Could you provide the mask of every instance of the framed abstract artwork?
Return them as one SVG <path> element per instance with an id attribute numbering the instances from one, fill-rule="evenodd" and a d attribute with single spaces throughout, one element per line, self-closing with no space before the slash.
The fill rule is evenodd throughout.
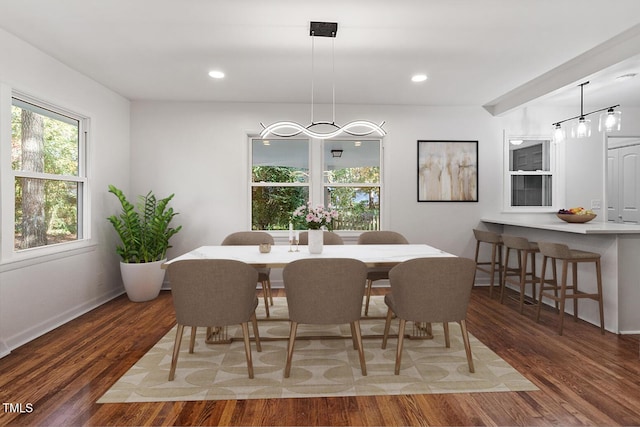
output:
<path id="1" fill-rule="evenodd" d="M 478 202 L 478 141 L 450 140 L 417 140 L 417 202 Z"/>

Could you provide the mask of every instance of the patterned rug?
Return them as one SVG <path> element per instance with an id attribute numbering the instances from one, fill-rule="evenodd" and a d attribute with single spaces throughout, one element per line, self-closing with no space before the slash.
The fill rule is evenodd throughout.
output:
<path id="1" fill-rule="evenodd" d="M 205 328 L 198 328 L 194 355 L 188 353 L 190 329 L 186 327 L 174 381 L 167 380 L 175 337 L 175 327 L 146 354 L 99 399 L 100 403 L 249 399 L 451 393 L 527 391 L 539 389 L 474 337 L 470 337 L 476 373 L 469 373 L 459 325 L 450 324 L 451 348 L 445 348 L 442 325 L 433 324 L 433 339 L 405 339 L 400 376 L 393 375 L 397 339 L 390 338 L 386 350 L 380 348 L 386 310 L 382 297 L 373 297 L 369 314 L 373 319 L 361 320 L 362 335 L 375 335 L 364 340 L 368 376 L 361 376 L 358 354 L 354 349 L 350 338 L 336 338 L 350 335 L 349 324 L 340 327 L 299 325 L 290 378 L 283 378 L 289 327 L 285 298 L 275 298 L 271 313 L 272 321 L 258 320 L 262 344 L 262 352 L 258 354 L 252 341 L 252 351 L 255 379 L 248 379 L 241 328 L 229 327 L 227 333 L 234 338 L 231 344 L 205 344 Z M 322 339 L 301 339 L 305 336 L 336 336 Z M 259 304 L 258 319 L 264 318 L 264 307 Z M 397 320 L 393 320 L 391 334 L 397 327 Z"/>

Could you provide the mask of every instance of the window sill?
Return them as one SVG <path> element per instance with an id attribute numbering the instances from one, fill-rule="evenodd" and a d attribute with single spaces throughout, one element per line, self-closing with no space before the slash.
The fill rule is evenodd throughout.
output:
<path id="1" fill-rule="evenodd" d="M 20 269 L 47 262 L 74 256 L 94 251 L 98 244 L 91 240 L 84 240 L 82 241 L 53 245 L 45 247 L 26 250 L 16 253 L 12 253 L 11 257 L 0 260 L 0 273 L 13 270 Z"/>

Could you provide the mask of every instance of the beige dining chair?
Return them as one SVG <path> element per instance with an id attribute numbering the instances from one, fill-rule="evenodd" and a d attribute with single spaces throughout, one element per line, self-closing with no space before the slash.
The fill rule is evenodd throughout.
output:
<path id="1" fill-rule="evenodd" d="M 221 246 L 247 246 L 252 245 L 259 246 L 260 244 L 267 243 L 272 245 L 275 243 L 273 237 L 268 232 L 254 231 L 244 231 L 242 232 L 235 232 L 226 236 L 222 242 Z M 263 268 L 257 268 L 259 275 L 257 281 L 261 284 L 264 297 L 266 318 L 270 316 L 269 305 L 273 305 L 273 299 L 271 291 L 270 273 L 271 269 L 267 267 Z"/>
<path id="2" fill-rule="evenodd" d="M 409 244 L 408 240 L 400 233 L 392 231 L 368 231 L 361 234 L 358 239 L 358 244 Z M 370 267 L 367 272 L 366 291 L 366 298 L 365 302 L 364 315 L 368 316 L 370 301 L 372 291 L 373 281 L 384 280 L 390 279 L 388 275 L 391 268 L 389 267 Z"/>
<path id="3" fill-rule="evenodd" d="M 425 323 L 443 323 L 443 327 L 446 347 L 450 348 L 449 322 L 456 322 L 460 324 L 468 364 L 469 372 L 474 373 L 474 368 L 466 323 L 467 309 L 470 299 L 476 265 L 472 259 L 452 257 L 440 258 L 419 258 L 403 262 L 395 267 L 389 272 L 391 291 L 385 297 L 385 302 L 388 308 L 383 337 L 382 349 L 386 348 L 391 321 L 394 314 L 399 318 L 398 338 L 396 354 L 395 374 L 399 375 L 406 321 Z"/>
<path id="4" fill-rule="evenodd" d="M 242 262 L 233 260 L 210 260 L 200 259 L 177 261 L 168 265 L 168 273 L 177 322 L 177 330 L 168 381 L 174 380 L 185 325 L 191 327 L 189 353 L 194 353 L 195 339 L 197 327 L 226 326 L 239 323 L 242 327 L 249 378 L 254 376 L 248 327 L 248 322 L 252 321 L 257 351 L 261 352 L 261 347 L 255 311 L 258 303 L 255 290 L 258 274 L 254 268 Z"/>
<path id="5" fill-rule="evenodd" d="M 323 245 L 342 245 L 344 244 L 343 240 L 340 235 L 333 232 L 327 231 L 323 231 Z M 304 231 L 299 233 L 299 245 L 308 245 L 308 232 Z"/>
<path id="6" fill-rule="evenodd" d="M 283 271 L 284 285 L 289 313 L 290 329 L 288 349 L 284 377 L 289 378 L 298 324 L 329 325 L 350 323 L 354 349 L 358 350 L 362 375 L 367 375 L 360 325 L 361 306 L 366 276 L 366 265 L 359 260 L 344 258 L 327 258 L 323 259 L 304 259 L 295 261 L 287 265 Z"/>

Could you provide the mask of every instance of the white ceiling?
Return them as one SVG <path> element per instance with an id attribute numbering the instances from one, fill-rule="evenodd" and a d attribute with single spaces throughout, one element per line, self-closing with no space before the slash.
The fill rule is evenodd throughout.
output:
<path id="1" fill-rule="evenodd" d="M 554 70 L 632 27 L 640 28 L 640 0 L 625 0 L 268 0 L 0 0 L 0 27 L 131 100 L 164 100 L 310 103 L 311 95 L 311 40 L 308 21 L 331 21 L 339 24 L 335 46 L 335 74 L 332 78 L 331 38 L 315 38 L 315 102 L 331 102 L 331 85 L 335 81 L 336 103 L 420 105 L 486 105 Z M 608 102 L 596 96 L 617 96 L 613 103 L 640 106 L 640 75 L 618 92 L 590 77 L 592 84 L 585 89 L 585 100 Z M 594 71 L 586 67 L 582 77 L 579 64 L 575 82 L 565 83 L 570 95 L 555 94 L 551 102 L 579 103 L 578 80 Z M 640 72 L 640 59 L 634 58 L 630 64 L 616 64 L 619 70 Z M 411 83 L 410 76 L 419 72 L 427 73 L 430 79 L 420 84 Z M 222 69 L 227 77 L 215 81 L 206 75 L 210 69 Z"/>

